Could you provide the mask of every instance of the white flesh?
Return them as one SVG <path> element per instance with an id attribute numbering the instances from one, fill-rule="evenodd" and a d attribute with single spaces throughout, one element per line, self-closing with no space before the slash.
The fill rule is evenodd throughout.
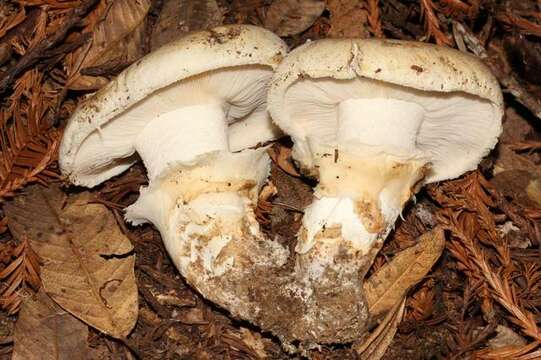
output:
<path id="1" fill-rule="evenodd" d="M 179 163 L 190 163 L 199 155 L 216 151 L 229 150 L 227 132 L 227 124 L 221 104 L 214 103 L 182 107 L 157 116 L 147 124 L 135 140 L 135 148 L 147 168 L 149 180 L 152 181 L 174 166 Z"/>

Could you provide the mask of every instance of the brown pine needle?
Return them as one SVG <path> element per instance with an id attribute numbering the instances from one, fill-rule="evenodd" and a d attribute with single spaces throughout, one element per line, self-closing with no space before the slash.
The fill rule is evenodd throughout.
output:
<path id="1" fill-rule="evenodd" d="M 18 312 L 22 301 L 23 287 L 27 286 L 31 288 L 35 291 L 41 286 L 40 273 L 40 261 L 38 256 L 31 247 L 28 239 L 24 239 L 15 249 L 13 253 L 14 260 L 5 268 L 0 273 L 0 278 L 1 282 L 0 289 L 0 308 L 6 310 L 10 315 Z"/>
<path id="2" fill-rule="evenodd" d="M 441 24 L 440 24 L 434 9 L 435 7 L 431 0 L 421 0 L 420 3 L 421 7 L 421 11 L 423 16 L 428 39 L 433 37 L 438 45 L 445 45 L 449 46 L 453 44 L 451 41 L 444 33 L 441 29 Z"/>
<path id="3" fill-rule="evenodd" d="M 375 37 L 380 38 L 384 38 L 381 21 L 379 7 L 379 0 L 368 0 L 368 20 L 371 30 Z"/>

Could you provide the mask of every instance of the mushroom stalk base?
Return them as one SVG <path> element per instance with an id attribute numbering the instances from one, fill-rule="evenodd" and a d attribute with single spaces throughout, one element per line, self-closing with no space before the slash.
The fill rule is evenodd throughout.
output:
<path id="1" fill-rule="evenodd" d="M 300 254 L 306 254 L 318 241 L 320 234 L 329 233 L 329 229 L 335 229 L 353 250 L 367 253 L 377 239 L 385 239 L 392 228 L 404 205 L 417 190 L 417 186 L 428 173 L 429 167 L 424 159 L 417 158 L 403 159 L 384 153 L 375 153 L 368 147 L 345 148 L 338 145 L 325 145 L 311 143 L 314 164 L 318 171 L 319 183 L 315 191 L 316 200 L 306 209 L 303 221 L 303 231 L 296 248 Z"/>
<path id="2" fill-rule="evenodd" d="M 150 182 L 168 172 L 168 169 L 179 163 L 193 163 L 197 156 L 215 151 L 228 150 L 227 125 L 224 112 L 220 104 L 215 103 L 183 107 L 159 115 L 148 123 L 138 136 L 135 142 L 135 149 L 139 154 L 147 169 Z"/>
<path id="3" fill-rule="evenodd" d="M 289 350 L 294 351 L 294 347 L 287 345 L 298 339 L 302 347 L 307 348 L 325 343 L 340 343 L 352 341 L 365 331 L 369 312 L 365 303 L 359 269 L 369 267 L 368 258 L 362 252 L 348 252 L 349 246 L 336 233 L 328 234 L 332 238 L 301 258 L 261 232 L 254 211 L 257 205 L 259 187 L 268 175 L 270 161 L 264 148 L 233 153 L 215 153 L 199 158 L 197 165 L 179 167 L 144 190 L 139 200 L 127 210 L 127 218 L 135 224 L 150 220 L 159 229 L 168 252 L 185 279 L 205 297 L 226 309 L 235 317 L 249 321 L 278 336 Z"/>

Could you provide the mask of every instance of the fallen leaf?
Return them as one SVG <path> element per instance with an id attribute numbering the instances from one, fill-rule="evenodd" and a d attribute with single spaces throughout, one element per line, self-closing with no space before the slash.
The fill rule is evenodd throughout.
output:
<path id="1" fill-rule="evenodd" d="M 378 326 L 368 337 L 368 338 L 353 345 L 353 349 L 358 353 L 360 359 L 373 360 L 377 360 L 381 359 L 390 345 L 396 333 L 398 326 L 402 320 L 405 309 L 405 297 L 401 298 L 387 314 L 383 320 Z"/>
<path id="2" fill-rule="evenodd" d="M 155 49 L 182 36 L 187 32 L 192 31 L 208 29 L 222 24 L 224 14 L 215 0 L 178 0 L 176 1 L 166 1 L 164 4 L 152 33 L 151 48 Z"/>
<path id="3" fill-rule="evenodd" d="M 70 360 L 87 359 L 88 344 L 87 346 L 88 327 L 69 313 L 63 310 L 46 295 L 41 289 L 37 294 L 26 299 L 23 304 L 14 331 L 14 344 L 12 360 L 29 360 L 38 359 L 42 360 L 53 359 L 63 359 Z"/>
<path id="4" fill-rule="evenodd" d="M 359 0 L 328 0 L 327 5 L 330 15 L 330 29 L 328 35 L 330 37 L 366 38 L 370 36 L 368 29 L 368 12 L 363 1 Z"/>
<path id="5" fill-rule="evenodd" d="M 371 315 L 376 318 L 384 314 L 395 305 L 398 301 L 404 297 L 409 288 L 419 282 L 429 271 L 440 256 L 445 246 L 445 237 L 442 229 L 438 227 L 420 236 L 418 244 L 404 250 L 394 257 L 391 262 L 385 265 L 381 268 L 364 283 L 364 291 Z"/>
<path id="6" fill-rule="evenodd" d="M 276 0 L 271 4 L 266 13 L 266 17 L 264 22 L 264 26 L 275 33 L 280 36 L 290 36 L 298 34 L 309 28 L 321 15 L 325 9 L 325 1 L 319 0 Z"/>
<path id="7" fill-rule="evenodd" d="M 273 162 L 281 169 L 288 174 L 295 177 L 299 177 L 301 176 L 295 167 L 292 162 L 292 158 L 291 154 L 293 149 L 280 145 L 276 145 L 268 149 L 268 153 Z"/>
<path id="8" fill-rule="evenodd" d="M 537 207 L 541 208 L 541 178 L 538 172 L 534 171 L 532 172 L 524 170 L 507 170 L 505 171 L 499 172 L 489 181 L 504 196 L 510 197 L 520 204 L 525 207 Z M 532 170 L 536 170 L 537 166 Z"/>
<path id="9" fill-rule="evenodd" d="M 136 60 L 143 55 L 142 42 L 145 29 L 145 19 L 151 4 L 150 0 L 118 0 L 107 3 L 109 7 L 104 10 L 103 18 L 92 31 L 92 35 L 86 44 L 67 56 L 66 60 L 68 71 L 68 88 L 74 90 L 92 90 L 99 89 L 108 82 L 107 77 L 82 75 L 81 71 L 87 68 L 96 68 L 102 66 L 111 67 L 111 63 L 117 64 L 121 63 L 126 65 Z"/>
<path id="10" fill-rule="evenodd" d="M 531 172 L 536 172 L 541 175 L 541 168 L 532 161 L 527 157 L 518 154 L 514 151 L 506 144 L 499 144 L 497 147 L 497 156 L 493 172 L 495 175 L 501 172 L 509 170 L 523 170 Z"/>
<path id="11" fill-rule="evenodd" d="M 531 138 L 535 134 L 535 130 L 530 122 L 521 115 L 517 110 L 512 107 L 508 107 L 505 111 L 505 115 L 503 121 L 503 126 L 502 133 L 500 136 L 500 143 L 509 144 L 520 142 L 524 141 Z"/>
<path id="12" fill-rule="evenodd" d="M 137 289 L 135 281 L 134 268 L 135 256 L 131 254 L 133 247 L 128 239 L 119 228 L 112 213 L 102 205 L 90 203 L 92 196 L 87 192 L 69 198 L 57 187 L 44 188 L 36 184 L 4 207 L 9 223 L 9 229 L 17 239 L 28 237 L 32 246 L 43 262 L 41 273 L 42 284 L 48 295 L 63 308 L 90 325 L 107 334 L 117 338 L 125 336 L 130 332 L 136 322 L 138 310 Z"/>

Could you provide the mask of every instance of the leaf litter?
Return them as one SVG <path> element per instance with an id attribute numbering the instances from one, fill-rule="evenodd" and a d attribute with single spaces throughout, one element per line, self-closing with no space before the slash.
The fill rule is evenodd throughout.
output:
<path id="1" fill-rule="evenodd" d="M 128 239 L 121 231 L 113 215 L 104 205 L 92 203 L 93 196 L 86 192 L 69 198 L 57 187 L 44 188 L 36 184 L 4 207 L 8 220 L 10 231 L 16 239 L 28 238 L 31 246 L 42 261 L 41 278 L 44 291 L 58 304 L 75 316 L 108 335 L 118 338 L 126 337 L 134 327 L 137 317 L 137 287 L 135 281 L 133 247 Z M 40 214 L 39 219 L 35 219 L 35 214 Z"/>
<path id="2" fill-rule="evenodd" d="M 308 354 L 315 359 L 424 359 L 428 358 L 527 359 L 540 358 L 541 271 L 539 223 L 541 216 L 539 197 L 541 95 L 536 67 L 539 62 L 541 20 L 537 1 L 451 0 L 361 0 L 357 1 L 241 0 L 194 1 L 142 0 L 127 2 L 123 0 L 10 0 L 0 3 L 0 181 L 0 306 L 0 357 L 18 357 L 24 343 L 25 359 L 54 342 L 56 336 L 34 311 L 41 308 L 51 313 L 60 334 L 78 328 L 72 345 L 92 358 L 289 359 L 275 340 L 229 318 L 225 313 L 203 300 L 187 286 L 169 260 L 157 232 L 150 227 L 132 228 L 123 223 L 121 210 L 134 201 L 146 180 L 141 165 L 85 194 L 74 188 L 60 189 L 56 153 L 63 125 L 80 98 L 99 88 L 142 54 L 186 32 L 225 23 L 249 23 L 266 26 L 281 34 L 292 48 L 307 40 L 328 37 L 382 37 L 433 42 L 466 50 L 482 58 L 507 91 L 504 130 L 499 148 L 490 155 L 477 172 L 433 186 L 417 195 L 417 204 L 411 204 L 375 260 L 366 286 L 376 286 L 387 298 L 371 336 L 350 346 L 324 346 Z M 273 148 L 274 163 L 267 191 L 261 195 L 257 215 L 265 231 L 293 247 L 303 208 L 311 199 L 310 187 L 290 159 L 290 144 L 284 141 Z M 99 289 L 79 304 L 77 295 L 61 293 L 69 288 L 52 274 L 53 264 L 64 278 L 75 277 L 83 268 L 121 264 L 124 276 L 89 280 L 83 287 Z M 438 226 L 444 229 L 446 247 L 438 260 L 443 241 L 425 242 Z M 113 295 L 122 291 L 116 279 L 129 284 L 129 295 L 120 300 Z M 48 242 L 61 244 L 62 251 L 54 254 L 46 250 Z M 98 309 L 93 320 L 82 314 L 91 309 Z M 74 250 L 86 261 L 71 262 Z M 53 225 L 52 231 L 38 231 L 45 224 Z M 123 300 L 132 311 L 118 310 Z M 412 273 L 407 261 L 419 262 Z M 47 187 L 27 186 L 37 182 Z"/>
<path id="3" fill-rule="evenodd" d="M 59 307 L 44 291 L 41 290 L 35 294 L 26 298 L 22 306 L 14 332 L 14 346 L 12 359 L 16 360 L 51 359 L 66 359 L 81 360 L 87 358 L 87 347 L 88 327 L 83 323 Z"/>

